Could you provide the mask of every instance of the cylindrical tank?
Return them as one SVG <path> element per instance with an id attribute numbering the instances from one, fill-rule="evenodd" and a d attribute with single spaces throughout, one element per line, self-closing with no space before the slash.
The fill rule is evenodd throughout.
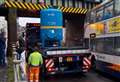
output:
<path id="1" fill-rule="evenodd" d="M 54 43 L 57 43 L 57 46 L 61 47 L 59 46 L 61 46 L 61 42 L 63 38 L 63 33 L 62 29 L 63 23 L 63 19 L 62 12 L 60 10 L 56 9 L 48 8 L 50 9 L 41 10 L 40 14 L 41 16 L 40 15 L 41 21 L 41 32 L 40 36 L 41 34 L 42 46 L 45 47 L 53 47 Z"/>

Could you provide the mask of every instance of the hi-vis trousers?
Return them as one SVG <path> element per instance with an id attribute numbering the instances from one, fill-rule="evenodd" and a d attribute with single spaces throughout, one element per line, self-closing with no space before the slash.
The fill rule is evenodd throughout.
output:
<path id="1" fill-rule="evenodd" d="M 39 78 L 40 68 L 39 66 L 31 66 L 29 69 L 29 82 L 39 82 Z"/>

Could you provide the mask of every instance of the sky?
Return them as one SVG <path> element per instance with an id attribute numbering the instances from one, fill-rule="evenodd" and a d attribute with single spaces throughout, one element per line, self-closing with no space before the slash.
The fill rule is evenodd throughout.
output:
<path id="1" fill-rule="evenodd" d="M 26 23 L 40 23 L 40 18 L 33 18 L 23 17 L 19 17 L 17 22 L 18 22 L 19 25 L 23 27 L 26 26 Z"/>

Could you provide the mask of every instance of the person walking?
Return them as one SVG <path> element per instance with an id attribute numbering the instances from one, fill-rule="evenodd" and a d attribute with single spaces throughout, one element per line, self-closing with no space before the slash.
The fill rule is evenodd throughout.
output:
<path id="1" fill-rule="evenodd" d="M 26 80 L 26 75 L 27 77 L 26 70 L 26 50 L 24 50 L 21 54 L 20 59 L 21 61 L 20 66 L 21 74 L 21 78 L 22 80 Z"/>
<path id="2" fill-rule="evenodd" d="M 36 43 L 34 46 L 34 50 L 30 55 L 28 58 L 29 72 L 29 82 L 39 82 L 39 74 L 41 71 L 40 67 L 43 63 L 43 60 L 42 55 L 39 51 L 39 47 Z"/>
<path id="3" fill-rule="evenodd" d="M 0 66 L 5 66 L 6 65 L 5 60 L 5 53 L 6 45 L 5 41 L 6 41 L 4 36 L 4 32 L 3 31 L 0 35 Z"/>

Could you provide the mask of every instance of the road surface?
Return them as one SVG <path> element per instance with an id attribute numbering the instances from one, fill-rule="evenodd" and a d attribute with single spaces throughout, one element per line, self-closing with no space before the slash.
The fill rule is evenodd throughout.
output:
<path id="1" fill-rule="evenodd" d="M 120 81 L 116 80 L 110 79 L 112 77 L 105 77 L 107 76 L 102 74 L 102 75 L 99 73 L 97 73 L 93 71 L 91 72 L 90 72 L 86 74 L 82 75 L 84 74 L 77 74 L 71 75 L 73 74 L 65 75 L 58 75 L 56 78 L 55 76 L 47 78 L 47 79 L 42 82 L 120 82 Z"/>

